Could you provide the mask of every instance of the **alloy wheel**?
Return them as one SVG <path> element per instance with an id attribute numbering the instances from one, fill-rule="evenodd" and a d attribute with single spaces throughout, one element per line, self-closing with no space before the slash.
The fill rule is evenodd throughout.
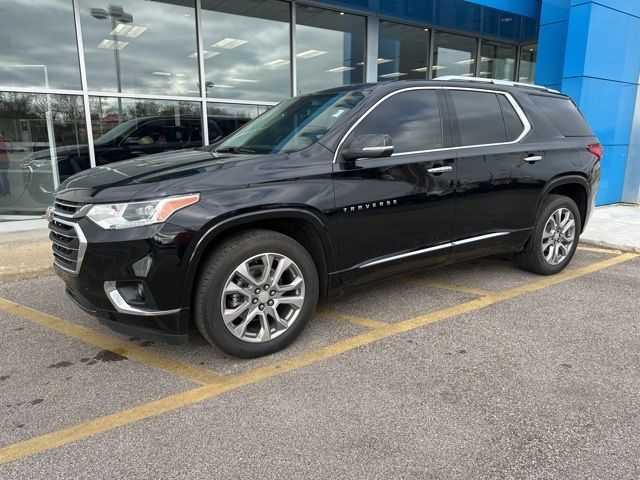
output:
<path id="1" fill-rule="evenodd" d="M 225 283 L 221 300 L 222 319 L 228 330 L 236 337 L 244 341 L 254 343 L 262 343 L 282 335 L 297 319 L 303 306 L 305 297 L 305 281 L 300 269 L 294 261 L 285 255 L 274 253 L 263 253 L 252 257 L 238 265 Z"/>
<path id="2" fill-rule="evenodd" d="M 563 262 L 570 254 L 575 238 L 575 219 L 573 214 L 568 208 L 559 208 L 552 213 L 545 225 L 542 236 L 542 254 L 548 264 L 553 265 L 557 265 Z"/>

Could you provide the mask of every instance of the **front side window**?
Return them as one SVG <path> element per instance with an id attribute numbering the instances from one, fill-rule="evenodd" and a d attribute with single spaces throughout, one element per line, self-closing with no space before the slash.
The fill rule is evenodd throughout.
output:
<path id="1" fill-rule="evenodd" d="M 364 99 L 364 92 L 359 90 L 312 94 L 294 98 L 272 108 L 233 134 L 214 150 L 219 153 L 228 152 L 246 154 L 288 153 L 301 150 L 311 145 L 317 141 L 344 115 Z"/>
<path id="2" fill-rule="evenodd" d="M 459 129 L 461 144 L 463 146 L 480 145 L 505 142 L 507 138 L 504 120 L 496 93 L 460 90 L 451 90 L 450 93 Z"/>
<path id="3" fill-rule="evenodd" d="M 402 153 L 440 148 L 443 146 L 443 131 L 436 90 L 415 90 L 395 94 L 384 101 L 369 114 L 356 128 L 350 138 L 363 134 L 386 134 L 391 137 L 395 153 Z"/>

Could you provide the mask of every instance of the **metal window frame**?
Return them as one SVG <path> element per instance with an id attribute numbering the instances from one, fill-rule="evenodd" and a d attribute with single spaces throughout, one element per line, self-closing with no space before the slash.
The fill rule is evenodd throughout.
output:
<path id="1" fill-rule="evenodd" d="M 510 93 L 505 91 L 469 87 L 447 86 L 416 86 L 396 90 L 387 94 L 372 105 L 355 121 L 342 137 L 335 150 L 332 163 L 337 163 L 338 155 L 344 143 L 348 137 L 355 129 L 369 114 L 390 97 L 407 91 L 426 90 L 453 90 L 472 91 L 486 93 L 500 94 L 505 96 L 515 110 L 523 125 L 523 130 L 515 140 L 504 142 L 500 142 L 485 144 L 464 145 L 414 151 L 393 153 L 391 156 L 399 156 L 465 149 L 515 144 L 519 143 L 531 130 L 531 125 L 526 115 L 520 106 Z"/>

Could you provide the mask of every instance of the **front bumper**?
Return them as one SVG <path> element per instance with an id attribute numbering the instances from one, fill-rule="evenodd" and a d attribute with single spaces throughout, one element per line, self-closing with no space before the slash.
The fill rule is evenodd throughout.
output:
<path id="1" fill-rule="evenodd" d="M 74 230 L 82 235 L 81 242 L 70 243 L 70 250 L 77 245 L 82 253 L 75 268 L 70 268 L 59 256 L 54 263 L 54 271 L 65 282 L 67 295 L 84 310 L 97 317 L 101 323 L 123 334 L 174 344 L 181 344 L 187 342 L 189 323 L 189 303 L 184 300 L 184 287 L 188 263 L 187 251 L 194 232 L 168 223 L 128 229 L 106 231 L 85 218 L 66 218 L 54 217 L 54 221 L 63 221 L 73 225 Z"/>

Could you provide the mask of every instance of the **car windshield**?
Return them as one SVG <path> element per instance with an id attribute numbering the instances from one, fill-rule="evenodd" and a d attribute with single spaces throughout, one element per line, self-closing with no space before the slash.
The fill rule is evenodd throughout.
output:
<path id="1" fill-rule="evenodd" d="M 117 138 L 122 136 L 136 126 L 139 120 L 140 119 L 131 119 L 120 124 L 116 126 L 112 129 L 94 141 L 94 144 L 98 145 L 102 145 L 107 144 Z"/>
<path id="2" fill-rule="evenodd" d="M 364 97 L 365 93 L 361 90 L 344 91 L 312 94 L 293 98 L 278 105 L 269 110 L 230 136 L 216 148 L 215 152 L 227 152 L 245 154 L 287 153 L 301 150 L 311 145 L 317 141 L 336 123 L 339 118 L 359 103 Z"/>

